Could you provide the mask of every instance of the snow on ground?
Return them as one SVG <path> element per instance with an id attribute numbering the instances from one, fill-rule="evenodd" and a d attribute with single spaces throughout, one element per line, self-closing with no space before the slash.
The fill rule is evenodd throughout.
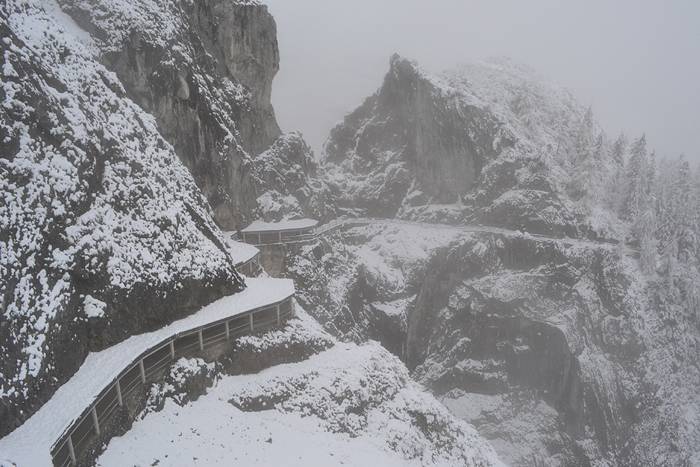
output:
<path id="1" fill-rule="evenodd" d="M 450 226 L 444 226 L 428 224 L 408 223 L 396 223 L 379 221 L 368 226 L 356 227 L 354 231 L 367 235 L 368 241 L 353 250 L 358 260 L 366 269 L 369 273 L 376 277 L 381 277 L 385 283 L 390 284 L 394 290 L 401 290 L 405 287 L 408 273 L 418 264 L 422 264 L 429 259 L 435 249 L 447 245 L 462 235 L 464 230 Z"/>
<path id="2" fill-rule="evenodd" d="M 273 231 L 292 230 L 309 229 L 318 225 L 318 221 L 313 219 L 296 219 L 294 220 L 285 220 L 278 222 L 266 222 L 259 220 L 255 221 L 243 230 L 241 232 L 260 232 Z"/>
<path id="3" fill-rule="evenodd" d="M 261 250 L 250 244 L 233 240 L 233 237 L 238 234 L 235 232 L 228 231 L 223 233 L 229 247 L 229 251 L 234 262 L 237 265 L 244 263 L 255 257 Z"/>
<path id="4" fill-rule="evenodd" d="M 123 370 L 130 366 L 134 358 L 173 335 L 285 299 L 294 293 L 294 285 L 290 279 L 251 278 L 246 281 L 247 287 L 244 291 L 221 299 L 203 308 L 196 313 L 156 331 L 134 336 L 101 352 L 91 353 L 75 375 L 65 384 L 59 388 L 51 399 L 25 423 L 0 441 L 0 460 L 9 459 L 21 466 L 49 465 L 51 461 L 49 452 L 52 445 L 69 425 L 74 420 L 88 407 L 99 393 Z"/>
<path id="5" fill-rule="evenodd" d="M 190 466 L 194 465 L 297 466 L 304 467 L 341 465 L 364 467 L 370 465 L 395 466 L 434 466 L 501 465 L 491 447 L 467 424 L 453 418 L 439 403 L 410 380 L 407 369 L 394 357 L 376 343 L 362 345 L 339 344 L 303 362 L 277 366 L 253 375 L 222 377 L 206 395 L 181 407 L 169 399 L 161 412 L 151 413 L 135 423 L 128 433 L 112 440 L 98 462 L 99 466 L 154 465 Z"/>

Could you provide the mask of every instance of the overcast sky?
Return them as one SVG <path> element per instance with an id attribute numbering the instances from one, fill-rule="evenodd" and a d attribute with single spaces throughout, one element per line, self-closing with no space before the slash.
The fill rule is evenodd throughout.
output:
<path id="1" fill-rule="evenodd" d="M 572 90 L 583 104 L 592 106 L 595 114 L 610 134 L 624 131 L 633 137 L 646 131 L 650 144 L 660 153 L 674 156 L 682 153 L 700 160 L 700 0 L 599 0 L 573 1 L 553 0 L 265 0 L 277 21 L 282 66 L 273 86 L 273 101 L 283 130 L 301 130 L 317 152 L 332 126 L 379 87 L 393 52 L 415 59 L 430 71 L 441 71 L 461 63 L 491 56 L 508 56 L 532 67 L 551 81 Z"/>

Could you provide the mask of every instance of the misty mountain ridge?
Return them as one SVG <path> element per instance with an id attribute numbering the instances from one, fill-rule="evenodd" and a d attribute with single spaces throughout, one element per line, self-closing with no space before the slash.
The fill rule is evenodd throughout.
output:
<path id="1" fill-rule="evenodd" d="M 658 160 L 644 138 L 610 137 L 569 92 L 546 83 L 531 69 L 502 57 L 432 75 L 415 62 L 394 54 L 380 88 L 332 130 L 318 161 L 300 133 L 281 133 L 270 98 L 279 58 L 275 20 L 261 1 L 13 0 L 0 7 L 0 151 L 0 297 L 0 464 L 21 465 L 26 458 L 50 464 L 52 456 L 71 454 L 78 465 L 226 463 L 312 465 L 583 465 L 693 465 L 700 460 L 700 370 L 697 359 L 700 342 L 700 187 L 695 170 L 684 158 Z M 258 289 L 249 284 L 281 284 L 271 277 L 293 279 L 296 289 L 289 319 L 278 316 L 273 326 L 256 330 L 253 313 L 243 327 L 248 334 L 231 338 L 228 320 L 221 354 L 206 353 L 204 333 L 191 346 L 203 352 L 179 355 L 175 342 L 167 354 L 172 360 L 151 382 L 142 366 L 141 386 L 119 405 L 116 418 L 103 420 L 103 405 L 76 415 L 77 427 L 100 425 L 70 449 L 33 446 L 32 420 L 66 386 L 86 361 L 199 315 L 202 310 Z M 255 220 L 275 222 L 313 217 L 324 226 L 296 238 L 275 230 L 257 237 L 256 247 L 240 244 L 240 230 Z M 257 283 L 237 270 L 257 247 L 263 271 Z M 80 394 L 90 403 L 98 394 Z"/>

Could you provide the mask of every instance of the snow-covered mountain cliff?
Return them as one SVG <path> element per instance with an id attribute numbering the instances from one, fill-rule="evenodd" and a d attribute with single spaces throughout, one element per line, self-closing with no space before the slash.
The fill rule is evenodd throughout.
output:
<path id="1" fill-rule="evenodd" d="M 114 466 L 129 461 L 167 464 L 184 449 L 193 454 L 171 462 L 220 462 L 313 464 L 484 465 L 692 465 L 700 462 L 699 328 L 700 192 L 687 161 L 658 165 L 641 137 L 628 147 L 623 137 L 613 142 L 568 92 L 544 83 L 532 71 L 502 59 L 432 75 L 410 60 L 394 55 L 381 88 L 332 131 L 319 164 L 299 133 L 281 134 L 269 97 L 279 64 L 274 18 L 258 0 L 9 0 L 0 6 L 0 397 L 0 437 L 27 419 L 76 371 L 87 354 L 158 328 L 246 287 L 220 229 L 236 230 L 255 219 L 272 221 L 310 216 L 323 222 L 342 214 L 383 218 L 329 228 L 320 235 L 264 250 L 280 264 L 270 272 L 295 279 L 300 316 L 272 331 L 244 322 L 243 328 L 258 335 L 235 338 L 216 362 L 185 358 L 175 361 L 162 382 L 146 382 L 145 369 L 132 411 L 111 427 L 121 438 L 94 438 L 79 458 Z M 314 452 L 293 460 L 287 450 L 303 448 Z"/>
<path id="2" fill-rule="evenodd" d="M 2 318 L 0 349 L 3 355 L 0 379 L 1 419 L 0 432 L 5 433 L 25 418 L 74 371 L 88 352 L 188 313 L 215 298 L 243 288 L 205 199 L 170 145 L 160 134 L 155 120 L 130 99 L 116 76 L 97 62 L 95 43 L 51 2 L 11 2 L 2 6 L 2 75 L 0 127 L 2 134 L 0 229 Z"/>
<path id="3" fill-rule="evenodd" d="M 506 61 L 465 66 L 439 76 L 430 75 L 413 62 L 394 56 L 381 89 L 332 131 L 322 167 L 338 194 L 339 208 L 349 213 L 417 220 L 424 224 L 380 221 L 323 238 L 288 257 L 288 274 L 303 286 L 300 296 L 311 313 L 334 334 L 355 340 L 376 339 L 406 362 L 413 376 L 432 390 L 455 414 L 474 424 L 494 445 L 505 462 L 521 465 L 679 465 L 697 460 L 698 422 L 698 363 L 691 357 L 700 342 L 696 312 L 698 248 L 690 229 L 697 229 L 698 191 L 689 185 L 687 163 L 671 164 L 657 180 L 655 161 L 647 155 L 644 137 L 627 149 L 623 137 L 613 143 L 594 121 L 591 111 L 580 106 L 568 93 L 543 83 L 530 71 Z M 436 225 L 430 222 L 478 225 L 474 229 Z M 653 217 L 669 219 L 653 228 Z M 668 225 L 675 234 L 663 234 Z"/>
<path id="4" fill-rule="evenodd" d="M 465 66 L 441 75 L 432 75 L 410 60 L 394 55 L 381 88 L 332 131 L 325 147 L 324 169 L 340 193 L 339 205 L 351 212 L 359 211 L 367 215 L 458 222 L 481 222 L 513 228 L 527 227 L 530 231 L 578 236 L 595 232 L 606 236 L 608 227 L 600 215 L 592 216 L 578 201 L 584 195 L 574 190 L 578 177 L 572 167 L 580 153 L 595 143 L 597 127 L 586 119 L 587 112 L 565 91 L 543 84 L 533 72 L 503 60 Z M 600 159 L 600 163 L 613 173 L 616 162 Z M 607 142 L 601 140 L 600 151 L 605 151 Z M 596 183 L 601 185 L 607 181 L 602 177 Z"/>
<path id="5" fill-rule="evenodd" d="M 266 213 L 271 199 L 278 188 L 287 202 L 295 204 L 283 213 L 288 217 L 302 210 L 309 217 L 326 201 L 317 201 L 317 189 L 291 193 L 285 192 L 285 183 L 270 186 L 260 168 L 270 164 L 269 159 L 257 161 L 257 156 L 273 146 L 279 169 L 286 168 L 302 154 L 311 152 L 306 146 L 298 135 L 281 135 L 271 103 L 272 81 L 280 66 L 275 21 L 261 2 L 208 0 L 193 2 L 119 0 L 59 0 L 60 7 L 92 35 L 99 50 L 99 60 L 119 77 L 131 99 L 154 116 L 163 137 L 170 142 L 208 200 L 218 224 L 229 231 L 243 227 Z M 321 187 L 319 197 L 323 197 L 323 184 L 301 171 L 302 184 Z M 298 177 L 288 184 L 299 184 Z"/>

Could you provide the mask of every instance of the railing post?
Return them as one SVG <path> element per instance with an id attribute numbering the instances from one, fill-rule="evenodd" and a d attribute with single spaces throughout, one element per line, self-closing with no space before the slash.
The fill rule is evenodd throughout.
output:
<path id="1" fill-rule="evenodd" d="M 203 351 L 204 347 L 203 340 L 203 336 L 201 328 L 198 332 L 198 336 L 199 342 L 200 351 Z"/>
<path id="2" fill-rule="evenodd" d="M 121 407 L 123 404 L 122 394 L 121 390 L 120 383 L 119 379 L 117 379 L 115 386 L 116 387 L 118 402 Z"/>
<path id="3" fill-rule="evenodd" d="M 72 440 L 72 432 L 68 437 L 67 441 L 69 450 L 69 454 L 73 465 L 77 465 L 77 461 L 73 443 Z"/>
<path id="4" fill-rule="evenodd" d="M 139 365 L 142 383 L 145 384 L 146 382 L 145 367 L 144 369 L 143 359 L 142 359 L 140 360 L 139 361 Z"/>
<path id="5" fill-rule="evenodd" d="M 169 344 L 171 359 L 175 360 L 175 352 L 174 341 L 171 340 Z"/>
<path id="6" fill-rule="evenodd" d="M 280 310 L 280 308 L 279 304 L 276 304 L 275 307 L 276 311 L 277 323 L 278 327 L 281 323 Z"/>
<path id="7" fill-rule="evenodd" d="M 99 437 L 100 433 L 100 428 L 98 419 L 96 411 L 94 405 L 91 410 L 92 417 L 96 433 Z"/>
<path id="8" fill-rule="evenodd" d="M 226 321 L 225 324 L 226 339 L 229 340 L 230 338 L 230 334 L 229 321 Z"/>
<path id="9" fill-rule="evenodd" d="M 249 315 L 250 328 L 251 332 L 254 331 L 253 318 L 253 314 L 252 311 Z"/>

